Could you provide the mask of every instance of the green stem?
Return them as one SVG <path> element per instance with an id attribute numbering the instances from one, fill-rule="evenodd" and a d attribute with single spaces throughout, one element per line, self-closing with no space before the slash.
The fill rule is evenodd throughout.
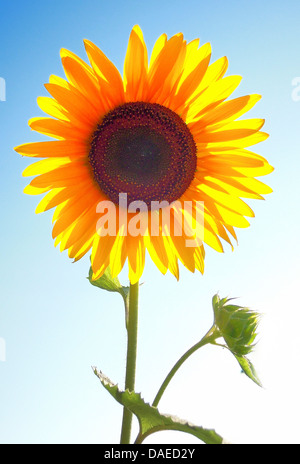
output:
<path id="1" fill-rule="evenodd" d="M 126 371 L 125 388 L 130 391 L 134 391 L 135 387 L 136 360 L 137 350 L 138 317 L 138 307 L 139 285 L 139 281 L 136 284 L 130 285 L 129 302 L 129 307 L 127 319 L 127 333 L 128 337 L 127 342 L 127 354 Z M 124 406 L 121 436 L 120 444 L 130 444 L 131 431 L 132 417 L 132 413 Z"/>
<path id="2" fill-rule="evenodd" d="M 201 341 L 196 344 L 185 353 L 177 362 L 173 367 L 167 376 L 160 388 L 153 402 L 152 406 L 157 407 L 159 402 L 165 391 L 170 382 L 176 373 L 185 361 L 196 351 L 207 344 L 212 343 L 219 335 L 216 330 L 214 325 L 204 337 L 203 337 Z"/>

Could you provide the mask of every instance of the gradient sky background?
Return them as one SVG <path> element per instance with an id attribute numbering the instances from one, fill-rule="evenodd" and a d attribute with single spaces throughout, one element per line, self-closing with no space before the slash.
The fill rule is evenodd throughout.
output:
<path id="1" fill-rule="evenodd" d="M 300 384 L 299 241 L 300 101 L 292 97 L 300 94 L 291 82 L 300 75 L 300 4 L 298 0 L 239 1 L 165 0 L 138 1 L 66 0 L 23 1 L 5 2 L 1 0 L 0 75 L 6 82 L 6 101 L 0 101 L 1 245 L 0 337 L 6 343 L 6 362 L 0 362 L 0 443 L 118 443 L 122 409 L 101 386 L 91 369 L 94 364 L 116 383 L 123 385 L 126 348 L 126 337 L 122 302 L 119 296 L 98 290 L 88 283 L 89 256 L 74 264 L 54 247 L 51 235 L 51 212 L 36 216 L 34 211 L 39 199 L 22 194 L 27 181 L 20 174 L 31 161 L 16 154 L 12 148 L 22 143 L 43 140 L 41 135 L 31 132 L 27 124 L 28 119 L 42 114 L 36 103 L 36 97 L 48 94 L 43 86 L 51 74 L 63 75 L 59 54 L 60 48 L 66 48 L 85 58 L 83 39 L 88 38 L 97 44 L 122 71 L 127 42 L 132 26 L 141 25 L 149 50 L 164 31 L 170 36 L 182 31 L 188 41 L 200 37 L 202 44 L 211 41 L 214 61 L 225 54 L 229 59 L 228 74 L 241 74 L 244 78 L 233 97 L 258 92 L 264 96 L 248 116 L 266 118 L 265 129 L 271 137 L 253 150 L 266 157 L 276 170 L 264 179 L 275 191 L 264 201 L 249 202 L 256 214 L 249 229 L 238 231 L 239 245 L 234 252 L 228 247 L 223 255 L 207 248 L 205 276 L 191 274 L 182 268 L 179 283 L 170 275 L 163 277 L 148 258 L 141 288 L 139 343 L 136 390 L 148 401 L 152 401 L 163 379 L 178 358 L 204 335 L 212 323 L 211 299 L 213 295 L 239 297 L 238 302 L 264 314 L 260 329 L 259 344 L 251 357 L 264 385 L 262 390 L 242 374 L 234 358 L 219 347 L 206 347 L 192 357 L 175 377 L 160 404 L 160 411 L 179 416 L 204 427 L 213 428 L 232 443 L 299 443 Z M 199 443 L 196 439 L 185 434 L 165 432 L 151 436 L 145 443 Z M 122 281 L 127 284 L 127 275 L 124 271 Z"/>

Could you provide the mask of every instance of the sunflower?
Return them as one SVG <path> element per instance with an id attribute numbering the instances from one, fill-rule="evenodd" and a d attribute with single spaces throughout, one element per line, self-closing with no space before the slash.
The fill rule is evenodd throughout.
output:
<path id="1" fill-rule="evenodd" d="M 109 266 L 113 276 L 118 275 L 128 259 L 129 278 L 132 284 L 138 281 L 144 269 L 146 251 L 161 272 L 165 274 L 169 270 L 177 279 L 179 275 L 178 260 L 191 272 L 204 270 L 204 243 L 222 253 L 223 243 L 237 240 L 235 229 L 247 227 L 249 223 L 246 217 L 254 217 L 253 211 L 241 198 L 260 199 L 272 190 L 254 177 L 269 174 L 273 169 L 264 158 L 246 149 L 266 139 L 268 135 L 260 130 L 265 122 L 261 119 L 236 120 L 253 107 L 261 97 L 255 94 L 227 100 L 242 80 L 239 75 L 224 77 L 228 64 L 226 56 L 210 64 L 211 44 L 199 45 L 199 39 L 187 43 L 181 33 L 169 38 L 163 33 L 156 42 L 149 60 L 141 28 L 135 26 L 131 32 L 125 59 L 123 80 L 115 65 L 89 40 L 84 41 L 90 65 L 68 50 L 61 50 L 61 57 L 66 79 L 52 75 L 45 86 L 51 97 L 38 97 L 38 105 L 49 117 L 37 117 L 28 121 L 31 129 L 57 140 L 23 144 L 14 149 L 21 155 L 42 159 L 27 167 L 23 176 L 36 176 L 25 189 L 25 193 L 33 195 L 46 193 L 35 211 L 39 213 L 54 208 L 53 223 L 53 237 L 61 251 L 68 250 L 69 257 L 77 261 L 91 250 L 91 261 L 94 279 L 99 278 Z M 168 222 L 161 219 L 168 210 Z"/>

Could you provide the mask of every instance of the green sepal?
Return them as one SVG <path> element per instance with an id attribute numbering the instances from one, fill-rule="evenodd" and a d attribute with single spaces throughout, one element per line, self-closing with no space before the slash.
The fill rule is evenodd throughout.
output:
<path id="1" fill-rule="evenodd" d="M 249 359 L 244 356 L 235 356 L 240 365 L 241 368 L 243 372 L 244 373 L 259 386 L 262 387 L 262 384 L 257 374 L 253 365 L 250 361 Z"/>
<path id="2" fill-rule="evenodd" d="M 128 317 L 129 303 L 129 299 L 130 287 L 126 286 L 122 286 L 118 278 L 119 277 L 112 277 L 111 272 L 109 266 L 104 273 L 99 279 L 95 280 L 92 279 L 93 273 L 92 267 L 90 267 L 88 280 L 92 285 L 104 290 L 111 292 L 119 293 L 122 297 L 124 302 L 125 309 L 125 313 L 126 327 L 127 325 Z"/>
<path id="3" fill-rule="evenodd" d="M 202 441 L 207 444 L 223 444 L 225 443 L 222 437 L 213 430 L 196 426 L 173 416 L 165 415 L 161 414 L 157 408 L 145 403 L 140 394 L 126 390 L 124 391 L 119 389 L 118 385 L 114 384 L 101 372 L 100 372 L 95 368 L 93 368 L 94 373 L 99 379 L 104 388 L 112 395 L 114 399 L 133 413 L 137 418 L 139 423 L 140 429 L 138 436 L 135 442 L 137 444 L 141 444 L 145 438 L 154 433 L 161 431 L 171 430 L 184 432 L 193 435 Z"/>
<path id="4" fill-rule="evenodd" d="M 89 276 L 88 278 L 91 284 L 99 288 L 112 292 L 116 292 L 120 294 L 123 298 L 124 299 L 128 298 L 129 292 L 129 287 L 125 286 L 122 286 L 119 281 L 118 277 L 112 277 L 111 272 L 109 266 L 105 271 L 104 273 L 99 279 L 95 280 L 92 279 L 93 273 L 93 271 L 91 267 L 89 271 Z"/>

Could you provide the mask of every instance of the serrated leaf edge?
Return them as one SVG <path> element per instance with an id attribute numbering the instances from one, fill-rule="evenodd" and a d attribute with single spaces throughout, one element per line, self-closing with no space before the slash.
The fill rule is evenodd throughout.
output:
<path id="1" fill-rule="evenodd" d="M 93 371 L 100 381 L 103 386 L 112 394 L 112 389 L 116 394 L 115 399 L 121 404 L 129 409 L 138 419 L 140 427 L 140 438 L 144 439 L 148 436 L 156 432 L 166 430 L 176 430 L 192 434 L 206 443 L 208 442 L 212 444 L 224 444 L 228 443 L 212 429 L 205 429 L 190 422 L 179 418 L 176 416 L 165 414 L 161 414 L 158 409 L 145 402 L 140 393 L 132 392 L 128 390 L 121 390 L 118 385 L 113 383 L 105 374 L 93 367 Z M 157 425 L 150 428 L 143 432 L 142 429 L 142 423 L 141 419 L 132 408 L 128 407 L 122 400 L 123 394 L 127 394 L 129 397 L 135 397 L 146 407 L 153 413 L 157 415 L 161 420 L 166 419 L 172 422 L 168 424 Z M 209 440 L 205 435 L 215 435 L 213 443 L 213 436 L 211 436 Z M 202 439 L 198 436 L 203 433 Z M 189 428 L 190 430 L 184 430 L 184 428 Z"/>

